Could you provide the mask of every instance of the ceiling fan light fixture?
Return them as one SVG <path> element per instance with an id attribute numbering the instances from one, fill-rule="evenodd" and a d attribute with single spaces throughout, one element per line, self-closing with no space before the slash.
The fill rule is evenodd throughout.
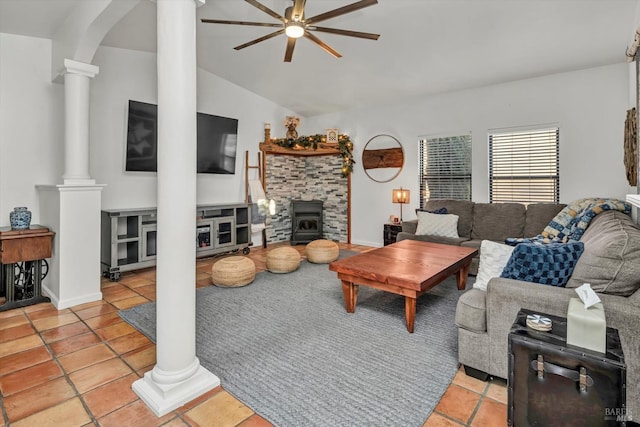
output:
<path id="1" fill-rule="evenodd" d="M 293 38 L 299 38 L 303 36 L 305 31 L 305 30 L 302 23 L 297 21 L 290 21 L 286 23 L 285 28 L 285 33 L 288 37 Z"/>

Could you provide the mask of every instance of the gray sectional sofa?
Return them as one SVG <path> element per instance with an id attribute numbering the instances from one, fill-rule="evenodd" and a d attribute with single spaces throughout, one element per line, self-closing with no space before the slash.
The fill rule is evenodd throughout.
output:
<path id="1" fill-rule="evenodd" d="M 640 229 L 628 215 L 618 211 L 606 211 L 595 216 L 580 239 L 584 244 L 584 251 L 577 263 L 567 286 L 563 288 L 502 278 L 493 278 L 488 283 L 486 291 L 474 288 L 466 291 L 459 299 L 455 317 L 458 328 L 459 361 L 471 375 L 480 376 L 484 373 L 503 378 L 508 377 L 508 334 L 519 310 L 523 308 L 566 318 L 569 300 L 578 296 L 573 288 L 589 282 L 604 304 L 607 326 L 618 329 L 627 367 L 627 408 L 630 414 L 640 414 Z M 512 233 L 523 226 L 522 237 L 532 237 L 540 233 L 562 206 L 558 205 L 531 205 L 521 209 L 510 205 L 488 207 L 483 204 L 472 204 L 472 214 L 468 217 L 468 202 L 430 201 L 424 209 L 431 210 L 444 206 L 451 213 L 461 212 L 459 224 L 460 239 L 456 242 L 443 238 L 413 235 L 411 223 L 398 235 L 398 239 L 415 238 L 443 243 L 479 246 L 481 237 L 499 241 L 506 237 L 519 237 Z M 521 219 L 515 223 L 511 218 L 515 214 Z M 484 217 L 493 211 L 494 218 Z"/>
<path id="2" fill-rule="evenodd" d="M 422 210 L 429 211 L 435 211 L 442 208 L 446 208 L 448 213 L 458 215 L 458 232 L 459 238 L 444 237 L 427 235 L 416 235 L 418 220 L 403 221 L 402 230 L 397 236 L 397 241 L 409 239 L 438 243 L 464 246 L 476 248 L 479 252 L 472 262 L 469 274 L 476 274 L 479 262 L 481 241 L 486 239 L 498 242 L 504 242 L 506 238 L 534 237 L 541 233 L 544 228 L 566 205 L 562 204 L 531 204 L 527 206 L 517 203 L 501 203 L 497 204 L 485 203 L 475 203 L 470 201 L 450 200 L 429 200 Z"/>

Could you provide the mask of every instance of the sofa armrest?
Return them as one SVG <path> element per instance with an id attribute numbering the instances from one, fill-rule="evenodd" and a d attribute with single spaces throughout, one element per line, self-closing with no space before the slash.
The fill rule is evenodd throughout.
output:
<path id="1" fill-rule="evenodd" d="M 566 316 L 569 299 L 577 296 L 576 292 L 572 289 L 551 286 L 503 278 L 492 278 L 487 285 L 487 315 L 494 327 L 504 325 L 505 330 L 509 330 L 515 319 L 520 309 L 527 309 L 538 312 L 560 316 Z"/>
<path id="2" fill-rule="evenodd" d="M 497 329 L 502 327 L 509 330 L 514 321 L 519 310 L 525 309 L 557 316 L 566 317 L 569 299 L 578 297 L 574 289 L 550 286 L 502 278 L 494 278 L 489 281 L 487 288 L 487 316 L 489 320 L 487 325 L 489 332 L 493 328 Z M 635 325 L 640 331 L 640 306 L 636 301 L 629 298 L 614 295 L 598 294 L 604 306 L 607 325 L 618 329 L 626 327 L 630 324 Z"/>
<path id="3" fill-rule="evenodd" d="M 410 233 L 411 234 L 415 234 L 415 233 L 417 229 L 418 220 L 410 220 L 406 221 L 402 221 L 402 232 Z"/>

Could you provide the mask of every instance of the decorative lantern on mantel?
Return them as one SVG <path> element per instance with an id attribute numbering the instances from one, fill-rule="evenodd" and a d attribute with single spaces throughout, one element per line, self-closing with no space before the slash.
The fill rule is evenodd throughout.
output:
<path id="1" fill-rule="evenodd" d="M 264 142 L 266 143 L 270 143 L 271 138 L 270 133 L 271 126 L 270 123 L 265 123 L 264 128 Z"/>

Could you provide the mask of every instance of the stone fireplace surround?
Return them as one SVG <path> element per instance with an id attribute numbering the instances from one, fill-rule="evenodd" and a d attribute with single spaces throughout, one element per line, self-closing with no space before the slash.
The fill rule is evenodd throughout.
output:
<path id="1" fill-rule="evenodd" d="M 270 153 L 264 153 L 265 166 L 264 170 L 267 196 L 276 200 L 276 214 L 267 217 L 266 226 L 266 236 L 269 243 L 291 240 L 292 229 L 291 224 L 291 200 L 322 200 L 324 209 L 323 222 L 323 238 L 330 240 L 342 242 L 349 242 L 348 216 L 349 178 L 342 177 L 342 158 L 338 155 L 305 156 Z"/>

